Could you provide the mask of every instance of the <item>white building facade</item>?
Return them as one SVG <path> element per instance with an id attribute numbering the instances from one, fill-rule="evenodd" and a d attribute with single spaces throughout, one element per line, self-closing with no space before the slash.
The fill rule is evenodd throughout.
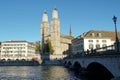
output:
<path id="1" fill-rule="evenodd" d="M 89 50 L 90 52 L 91 49 L 95 49 L 102 48 L 108 46 L 114 45 L 115 41 L 115 32 L 109 31 L 101 31 L 91 30 L 87 32 L 82 34 L 82 35 L 79 36 L 72 40 L 72 53 L 74 54 L 81 53 L 81 52 Z M 111 47 L 106 49 L 111 49 L 112 48 L 113 50 L 114 47 Z M 120 32 L 117 33 L 120 34 Z M 120 37 L 119 35 L 118 37 Z M 104 48 L 103 50 L 105 50 Z"/>
<path id="2" fill-rule="evenodd" d="M 31 60 L 35 54 L 35 44 L 31 42 L 23 41 L 4 41 L 6 42 L 2 42 L 1 46 L 1 50 L 0 59 L 3 60 Z"/>

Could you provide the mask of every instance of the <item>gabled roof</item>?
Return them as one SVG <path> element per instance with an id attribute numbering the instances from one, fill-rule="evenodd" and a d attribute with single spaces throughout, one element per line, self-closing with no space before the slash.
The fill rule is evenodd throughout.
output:
<path id="1" fill-rule="evenodd" d="M 114 31 L 109 31 L 99 30 L 101 31 L 97 30 L 91 30 L 87 32 L 82 36 L 85 38 L 111 38 L 111 40 L 115 40 L 116 35 Z M 118 38 L 120 39 L 120 32 L 116 33 L 118 34 Z"/>

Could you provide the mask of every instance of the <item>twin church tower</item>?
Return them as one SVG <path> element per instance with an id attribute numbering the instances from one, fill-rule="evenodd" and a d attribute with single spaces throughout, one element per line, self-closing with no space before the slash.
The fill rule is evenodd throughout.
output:
<path id="1" fill-rule="evenodd" d="M 52 18 L 50 24 L 49 24 L 48 20 L 48 16 L 47 12 L 44 12 L 43 15 L 41 26 L 41 42 L 42 50 L 41 50 L 43 54 L 43 49 L 45 48 L 46 40 L 50 39 L 48 40 L 50 40 L 54 51 L 53 54 L 54 58 L 61 58 L 64 52 L 65 53 L 68 51 L 69 45 L 70 44 L 73 37 L 72 38 L 72 33 L 70 28 L 70 35 L 69 36 L 67 35 L 60 34 L 60 21 L 58 16 L 58 12 L 57 8 L 54 8 L 52 14 Z"/>

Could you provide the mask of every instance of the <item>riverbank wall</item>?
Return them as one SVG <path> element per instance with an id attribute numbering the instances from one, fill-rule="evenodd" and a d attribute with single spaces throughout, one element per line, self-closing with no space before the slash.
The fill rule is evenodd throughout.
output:
<path id="1" fill-rule="evenodd" d="M 63 65 L 61 60 L 42 60 L 44 61 L 40 64 L 43 65 L 47 65 L 47 66 L 51 65 L 62 66 Z"/>
<path id="2" fill-rule="evenodd" d="M 0 66 L 39 66 L 40 65 L 38 61 L 0 61 Z"/>

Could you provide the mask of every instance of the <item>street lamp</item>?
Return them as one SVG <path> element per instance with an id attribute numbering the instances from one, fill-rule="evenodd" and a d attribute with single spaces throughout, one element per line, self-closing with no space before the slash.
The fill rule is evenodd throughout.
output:
<path id="1" fill-rule="evenodd" d="M 115 28 L 116 40 L 115 44 L 116 42 L 116 49 L 118 53 L 119 51 L 119 39 L 118 38 L 116 25 L 117 17 L 115 15 L 113 18 L 113 21 L 115 25 Z"/>

